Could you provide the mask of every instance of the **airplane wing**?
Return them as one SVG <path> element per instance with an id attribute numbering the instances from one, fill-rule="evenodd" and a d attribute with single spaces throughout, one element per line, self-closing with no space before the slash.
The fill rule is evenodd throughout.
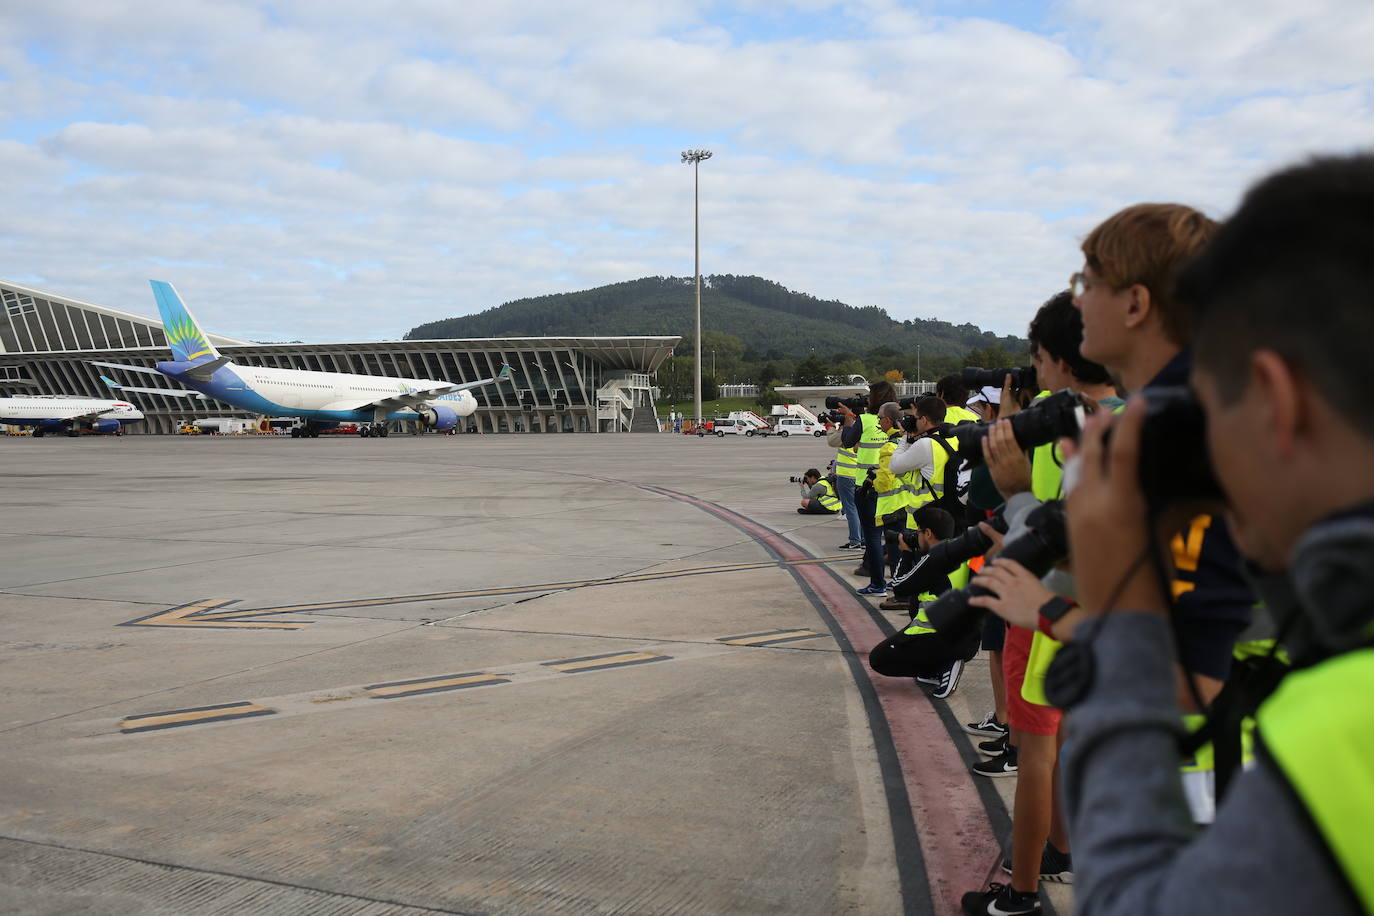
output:
<path id="1" fill-rule="evenodd" d="M 183 389 L 154 388 L 132 387 L 119 384 L 104 376 L 99 376 L 108 388 L 125 391 L 162 394 L 177 397 L 194 397 L 199 399 L 206 400 L 206 396 L 194 391 Z"/>
<path id="2" fill-rule="evenodd" d="M 424 389 L 414 389 L 391 396 L 359 404 L 351 405 L 342 409 L 361 410 L 369 410 L 384 409 L 389 411 L 416 407 L 436 397 L 483 386 L 499 381 L 511 379 L 512 371 L 510 365 L 504 365 L 498 375 L 488 379 L 467 383 L 436 386 Z"/>
<path id="3" fill-rule="evenodd" d="M 107 408 L 82 412 L 63 417 L 62 419 L 72 421 L 82 421 L 96 419 L 106 414 L 113 412 L 114 408 Z"/>
<path id="4" fill-rule="evenodd" d="M 109 368 L 114 368 L 139 373 L 158 376 L 165 377 L 161 372 L 156 369 L 145 367 L 97 361 L 90 361 L 91 365 Z"/>

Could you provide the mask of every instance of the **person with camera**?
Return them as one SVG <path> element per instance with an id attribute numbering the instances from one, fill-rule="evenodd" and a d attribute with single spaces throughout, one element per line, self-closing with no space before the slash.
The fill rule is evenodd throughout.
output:
<path id="1" fill-rule="evenodd" d="M 1206 419 L 1205 443 L 1178 443 L 1206 450 L 1258 593 L 1274 621 L 1293 668 L 1258 706 L 1255 765 L 1237 774 L 1206 832 L 1195 829 L 1176 769 L 1184 734 L 1174 673 L 1187 648 L 1175 585 L 1152 559 L 1169 560 L 1172 536 L 1196 519 L 1191 506 L 1169 506 L 1171 492 L 1161 479 L 1186 492 L 1191 481 L 1168 478 L 1168 451 L 1152 449 L 1146 423 L 1154 395 L 1147 389 L 1119 417 L 1095 416 L 1072 458 L 1078 477 L 1068 496 L 1068 524 L 1082 606 L 1076 628 L 1063 618 L 1048 625 L 1069 642 L 1050 672 L 1051 694 L 1069 710 L 1070 736 L 1064 750 L 1065 797 L 1076 852 L 1078 912 L 1086 914 L 1374 914 L 1374 764 L 1374 564 L 1374 414 L 1363 394 L 1374 324 L 1374 155 L 1314 160 L 1261 181 L 1177 282 L 1178 296 L 1190 308 L 1196 355 L 1190 381 Z M 1133 288 L 1091 269 L 1097 308 L 1128 309 Z"/>
<path id="2" fill-rule="evenodd" d="M 855 495 L 858 484 L 857 452 L 855 448 L 844 446 L 842 440 L 844 429 L 842 422 L 833 422 L 842 419 L 839 410 L 839 399 L 835 399 L 834 407 L 827 398 L 827 413 L 823 415 L 827 425 L 826 440 L 828 446 L 837 450 L 833 459 L 836 491 L 847 526 L 847 541 L 836 549 L 845 550 L 861 550 L 865 547 L 862 527 L 855 501 Z"/>
<path id="3" fill-rule="evenodd" d="M 1186 381 L 1190 359 L 1186 310 L 1172 290 L 1176 272 L 1212 238 L 1217 224 L 1191 208 L 1173 204 L 1147 204 L 1125 209 L 1098 226 L 1082 243 L 1087 267 L 1073 278 L 1075 302 L 1083 321 L 1081 357 L 1100 362 L 1119 376 L 1127 388 L 1159 393 Z M 1232 648 L 1250 620 L 1254 597 L 1240 575 L 1238 556 L 1222 521 L 1206 514 L 1193 520 L 1189 534 L 1172 543 L 1182 670 L 1168 682 L 1176 686 L 1180 724 L 1185 714 L 1199 714 L 1216 695 L 1230 672 Z M 1018 536 L 1041 498 L 1059 490 L 1059 466 L 1048 446 L 1040 445 L 1037 457 L 1048 457 L 1027 469 L 1014 433 L 1017 416 L 990 430 L 983 451 L 1000 489 L 1007 493 L 1008 541 Z M 1055 595 L 1071 594 L 1074 585 L 1045 588 L 1034 574 L 1005 557 L 994 562 L 973 584 L 992 593 L 969 602 L 995 611 L 1016 625 L 1015 613 L 1025 614 L 1028 607 L 1071 620 L 1089 611 Z M 1013 868 L 1013 884 L 966 896 L 966 912 L 990 912 L 994 902 L 1002 912 L 1035 912 L 1039 902 Z M 1208 821 L 1210 773 L 1192 766 L 1186 774 L 1197 821 Z M 1046 665 L 1033 642 L 1021 695 L 1049 702 L 1037 695 Z M 1074 552 L 1074 570 L 1081 583 L 1085 560 Z M 1055 646 L 1042 637 L 1038 647 L 1052 655 Z M 1032 851 L 1019 852 L 1013 842 L 1013 858 L 1031 859 Z M 1167 777 L 1181 779 L 1177 762 Z M 1038 489 L 1035 467 L 1042 468 Z M 1008 686 L 1009 701 L 1018 692 Z"/>
<path id="4" fill-rule="evenodd" d="M 805 471 L 802 477 L 793 477 L 789 480 L 800 485 L 803 496 L 801 504 L 796 511 L 800 514 L 823 515 L 833 515 L 840 509 L 840 503 L 834 488 L 829 479 L 823 477 L 818 469 L 812 468 Z"/>
<path id="5" fill-rule="evenodd" d="M 935 396 L 941 399 L 947 406 L 945 421 L 955 425 L 964 422 L 978 422 L 983 418 L 965 406 L 970 398 L 970 392 L 959 374 L 951 374 L 940 378 L 936 384 Z"/>
<path id="6" fill-rule="evenodd" d="M 876 520 L 877 497 L 873 487 L 873 478 L 879 465 L 879 452 L 889 437 L 878 425 L 877 414 L 880 405 L 898 400 L 892 384 L 883 380 L 871 384 L 865 411 L 857 414 L 853 408 L 860 405 L 840 401 L 839 406 L 843 419 L 842 447 L 855 449 L 859 486 L 855 497 L 856 509 L 863 531 L 865 548 L 863 562 L 854 575 L 869 576 L 869 585 L 859 590 L 861 594 L 875 595 L 885 593 L 883 530 Z"/>
<path id="7" fill-rule="evenodd" d="M 906 526 L 907 517 L 908 493 L 904 482 L 890 470 L 890 460 L 902 435 L 899 421 L 903 415 L 897 402 L 886 402 L 878 408 L 878 425 L 888 437 L 878 454 L 878 465 L 873 477 L 873 486 L 876 498 L 875 519 L 883 530 L 884 546 L 884 562 L 889 581 L 895 574 L 900 552 L 896 537 Z"/>
<path id="8" fill-rule="evenodd" d="M 966 658 L 951 659 L 946 652 L 934 647 L 944 644 L 922 612 L 921 607 L 953 588 L 962 588 L 968 584 L 970 574 L 967 559 L 956 546 L 953 552 L 939 548 L 951 545 L 955 527 L 953 517 L 935 505 L 924 505 L 913 514 L 914 526 L 901 534 L 903 549 L 921 553 L 904 581 L 920 591 L 911 594 L 912 622 L 899 633 L 885 640 L 869 651 L 869 667 L 878 674 L 895 677 L 910 677 L 933 688 L 932 697 L 946 699 L 957 686 Z"/>

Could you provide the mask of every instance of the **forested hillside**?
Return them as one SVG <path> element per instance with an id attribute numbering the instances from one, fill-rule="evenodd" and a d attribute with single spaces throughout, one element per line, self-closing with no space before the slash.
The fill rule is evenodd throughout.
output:
<path id="1" fill-rule="evenodd" d="M 914 352 L 918 345 L 928 357 L 961 355 L 972 349 L 999 346 L 1014 354 L 1025 351 L 1026 341 L 1013 337 L 999 337 L 969 324 L 958 325 L 931 319 L 896 321 L 878 306 L 855 307 L 836 301 L 825 301 L 758 277 L 726 275 L 703 277 L 702 327 L 738 338 L 745 348 L 744 359 L 795 359 L 812 353 L 865 355 L 877 349 Z M 405 339 L 531 336 L 668 335 L 691 337 L 695 325 L 693 278 L 650 277 L 587 290 L 516 300 L 473 315 L 428 322 L 409 331 Z"/>

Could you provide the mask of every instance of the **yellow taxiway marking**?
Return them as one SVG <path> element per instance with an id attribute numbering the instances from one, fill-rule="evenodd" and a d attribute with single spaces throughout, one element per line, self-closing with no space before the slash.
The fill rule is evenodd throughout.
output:
<path id="1" fill-rule="evenodd" d="M 851 557 L 818 557 L 783 561 L 766 561 L 634 574 L 622 576 L 500 588 L 479 589 L 404 596 L 374 597 L 328 602 L 259 608 L 228 609 L 237 599 L 203 599 L 125 622 L 121 626 L 268 629 L 297 630 L 309 625 L 313 621 L 259 621 L 255 618 L 294 613 L 301 613 L 510 595 L 664 580 L 694 576 L 828 563 L 851 560 Z"/>
<path id="2" fill-rule="evenodd" d="M 660 660 L 665 660 L 670 657 L 649 652 L 624 652 L 543 663 L 545 667 L 569 673 L 603 669 L 643 663 Z"/>
<path id="3" fill-rule="evenodd" d="M 212 722 L 275 714 L 274 710 L 249 702 L 234 703 L 125 717 L 121 724 L 121 732 L 126 734 Z"/>
<path id="4" fill-rule="evenodd" d="M 717 641 L 730 645 L 749 646 L 764 646 L 788 642 L 817 638 L 823 635 L 809 630 L 801 629 L 799 630 L 780 630 L 722 638 Z"/>
<path id="5" fill-rule="evenodd" d="M 449 675 L 382 684 L 369 685 L 364 688 L 375 698 L 391 698 L 495 684 L 508 683 L 510 679 L 486 673 L 470 673 Z"/>

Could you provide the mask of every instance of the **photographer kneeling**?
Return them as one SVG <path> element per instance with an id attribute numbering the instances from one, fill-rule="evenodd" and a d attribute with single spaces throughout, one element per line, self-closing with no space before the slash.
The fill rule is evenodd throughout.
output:
<path id="1" fill-rule="evenodd" d="M 1294 668 L 1258 708 L 1256 765 L 1238 774 L 1205 833 L 1192 825 L 1177 769 L 1184 729 L 1178 715 L 1173 606 L 1164 560 L 1174 528 L 1158 518 L 1169 494 L 1141 487 L 1142 475 L 1165 472 L 1180 450 L 1202 447 L 1184 440 L 1165 450 L 1141 435 L 1148 400 L 1137 397 L 1120 418 L 1096 417 L 1085 430 L 1074 460 L 1078 478 L 1068 497 L 1069 535 L 1082 608 L 1041 624 L 1069 642 L 1051 669 L 1047 689 L 1070 716 L 1063 763 L 1066 805 L 1075 849 L 1079 914 L 1374 914 L 1374 777 L 1374 563 L 1374 413 L 1364 393 L 1374 312 L 1374 155 L 1321 160 L 1274 175 L 1250 191 L 1238 211 L 1179 278 L 1178 295 L 1192 310 L 1195 358 L 1191 381 L 1206 417 L 1206 449 L 1227 498 L 1235 541 L 1251 563 L 1256 589 L 1275 621 Z M 1099 294 L 1125 306 L 1137 289 L 1110 287 Z M 1192 482 L 1164 475 L 1173 487 Z"/>
<path id="2" fill-rule="evenodd" d="M 840 509 L 840 502 L 834 488 L 829 479 L 822 477 L 818 469 L 812 468 L 807 470 L 801 478 L 791 478 L 792 482 L 797 482 L 801 487 L 803 495 L 800 507 L 796 511 L 800 514 L 833 515 Z"/>

